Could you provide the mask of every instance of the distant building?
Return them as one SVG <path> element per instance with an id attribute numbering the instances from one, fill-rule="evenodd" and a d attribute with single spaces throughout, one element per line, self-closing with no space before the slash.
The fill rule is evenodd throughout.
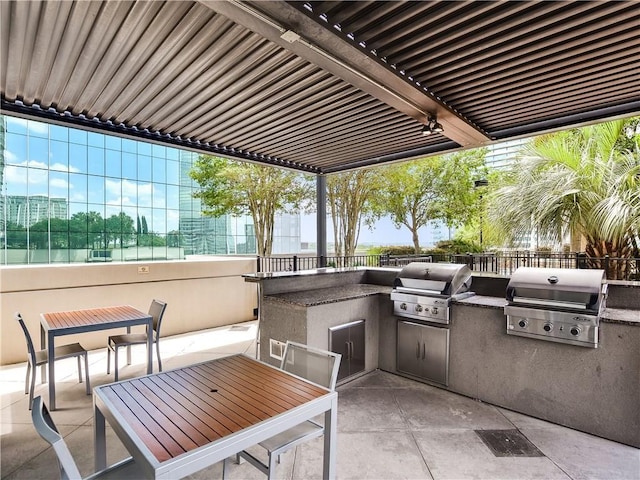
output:
<path id="1" fill-rule="evenodd" d="M 52 198 L 42 195 L 35 195 L 33 196 L 5 196 L 3 204 L 5 210 L 5 221 L 24 227 L 29 227 L 41 221 L 51 218 L 66 219 L 68 214 L 68 202 L 63 198 Z"/>

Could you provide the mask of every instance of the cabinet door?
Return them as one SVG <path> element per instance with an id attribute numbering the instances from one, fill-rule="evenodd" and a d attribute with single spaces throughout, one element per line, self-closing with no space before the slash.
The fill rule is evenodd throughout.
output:
<path id="1" fill-rule="evenodd" d="M 449 347 L 449 329 L 445 328 L 428 326 L 421 326 L 422 332 L 421 336 L 422 342 L 422 351 L 420 356 L 422 371 L 420 375 L 425 378 L 444 385 L 448 385 L 448 369 Z"/>
<path id="2" fill-rule="evenodd" d="M 349 375 L 353 375 L 364 370 L 365 368 L 365 320 L 360 320 L 362 321 L 352 323 L 349 329 L 349 340 L 351 348 L 349 366 Z"/>
<path id="3" fill-rule="evenodd" d="M 410 322 L 402 321 L 398 321 L 397 360 L 397 370 L 402 372 L 420 376 L 422 373 L 422 362 L 421 357 L 422 351 L 421 330 L 422 326 Z"/>
<path id="4" fill-rule="evenodd" d="M 333 327 L 329 329 L 329 349 L 334 352 L 342 355 L 342 356 L 337 379 L 338 381 L 350 375 L 349 370 L 350 334 L 348 325 L 342 325 L 344 326 Z"/>

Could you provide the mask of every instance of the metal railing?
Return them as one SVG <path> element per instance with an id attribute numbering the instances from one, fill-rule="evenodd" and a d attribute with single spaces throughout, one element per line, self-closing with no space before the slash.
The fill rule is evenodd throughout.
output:
<path id="1" fill-rule="evenodd" d="M 391 255 L 387 254 L 340 256 L 322 256 L 304 255 L 257 257 L 257 272 L 277 272 L 307 270 L 328 267 L 336 268 L 365 266 L 370 267 L 388 267 L 403 266 L 413 261 L 428 262 L 437 262 L 467 264 L 472 271 L 510 275 L 519 267 L 592 269 L 605 269 L 607 279 L 626 280 L 640 280 L 640 258 L 590 257 L 581 252 L 541 252 L 519 251 L 502 251 L 504 252 L 455 254 L 437 253 L 426 255 Z"/>

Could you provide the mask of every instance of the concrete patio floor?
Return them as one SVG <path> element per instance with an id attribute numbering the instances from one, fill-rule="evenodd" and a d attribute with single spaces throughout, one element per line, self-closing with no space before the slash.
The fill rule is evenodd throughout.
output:
<path id="1" fill-rule="evenodd" d="M 337 476 L 341 480 L 352 479 L 575 479 L 640 480 L 640 450 L 503 409 L 405 378 L 377 371 L 338 387 L 339 397 Z M 57 478 L 55 454 L 33 429 L 24 388 L 25 363 L 0 367 L 1 393 L 0 466 L 1 478 L 9 480 L 25 479 L 32 480 Z M 58 410 L 51 413 L 84 476 L 93 472 L 92 397 L 85 394 L 84 385 L 77 382 L 76 364 L 73 359 L 56 363 Z M 183 366 L 236 353 L 255 354 L 255 321 L 172 337 L 162 338 L 161 343 L 164 370 Z M 286 479 L 313 479 L 322 477 L 322 439 L 317 439 L 283 455 L 276 476 Z M 497 457 L 480 439 L 476 430 L 518 430 L 542 453 L 536 457 Z M 106 349 L 89 352 L 92 387 L 113 382 L 113 374 L 106 376 Z M 144 374 L 144 347 L 134 347 L 132 366 L 121 366 L 120 375 L 122 379 Z M 246 462 L 240 465 L 230 464 L 229 479 L 262 479 L 266 477 Z M 126 450 L 108 428 L 108 461 L 112 463 L 127 456 Z M 221 463 L 188 478 L 199 479 L 221 478 Z M 46 386 L 36 383 L 36 394 L 48 399 Z"/>

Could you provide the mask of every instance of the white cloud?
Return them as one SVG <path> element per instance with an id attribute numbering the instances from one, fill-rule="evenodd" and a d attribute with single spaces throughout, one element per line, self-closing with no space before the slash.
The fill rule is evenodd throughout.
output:
<path id="1" fill-rule="evenodd" d="M 50 186 L 53 188 L 60 188 L 62 189 L 73 188 L 72 184 L 71 187 L 68 182 L 66 180 L 59 178 L 55 178 L 50 181 Z"/>

